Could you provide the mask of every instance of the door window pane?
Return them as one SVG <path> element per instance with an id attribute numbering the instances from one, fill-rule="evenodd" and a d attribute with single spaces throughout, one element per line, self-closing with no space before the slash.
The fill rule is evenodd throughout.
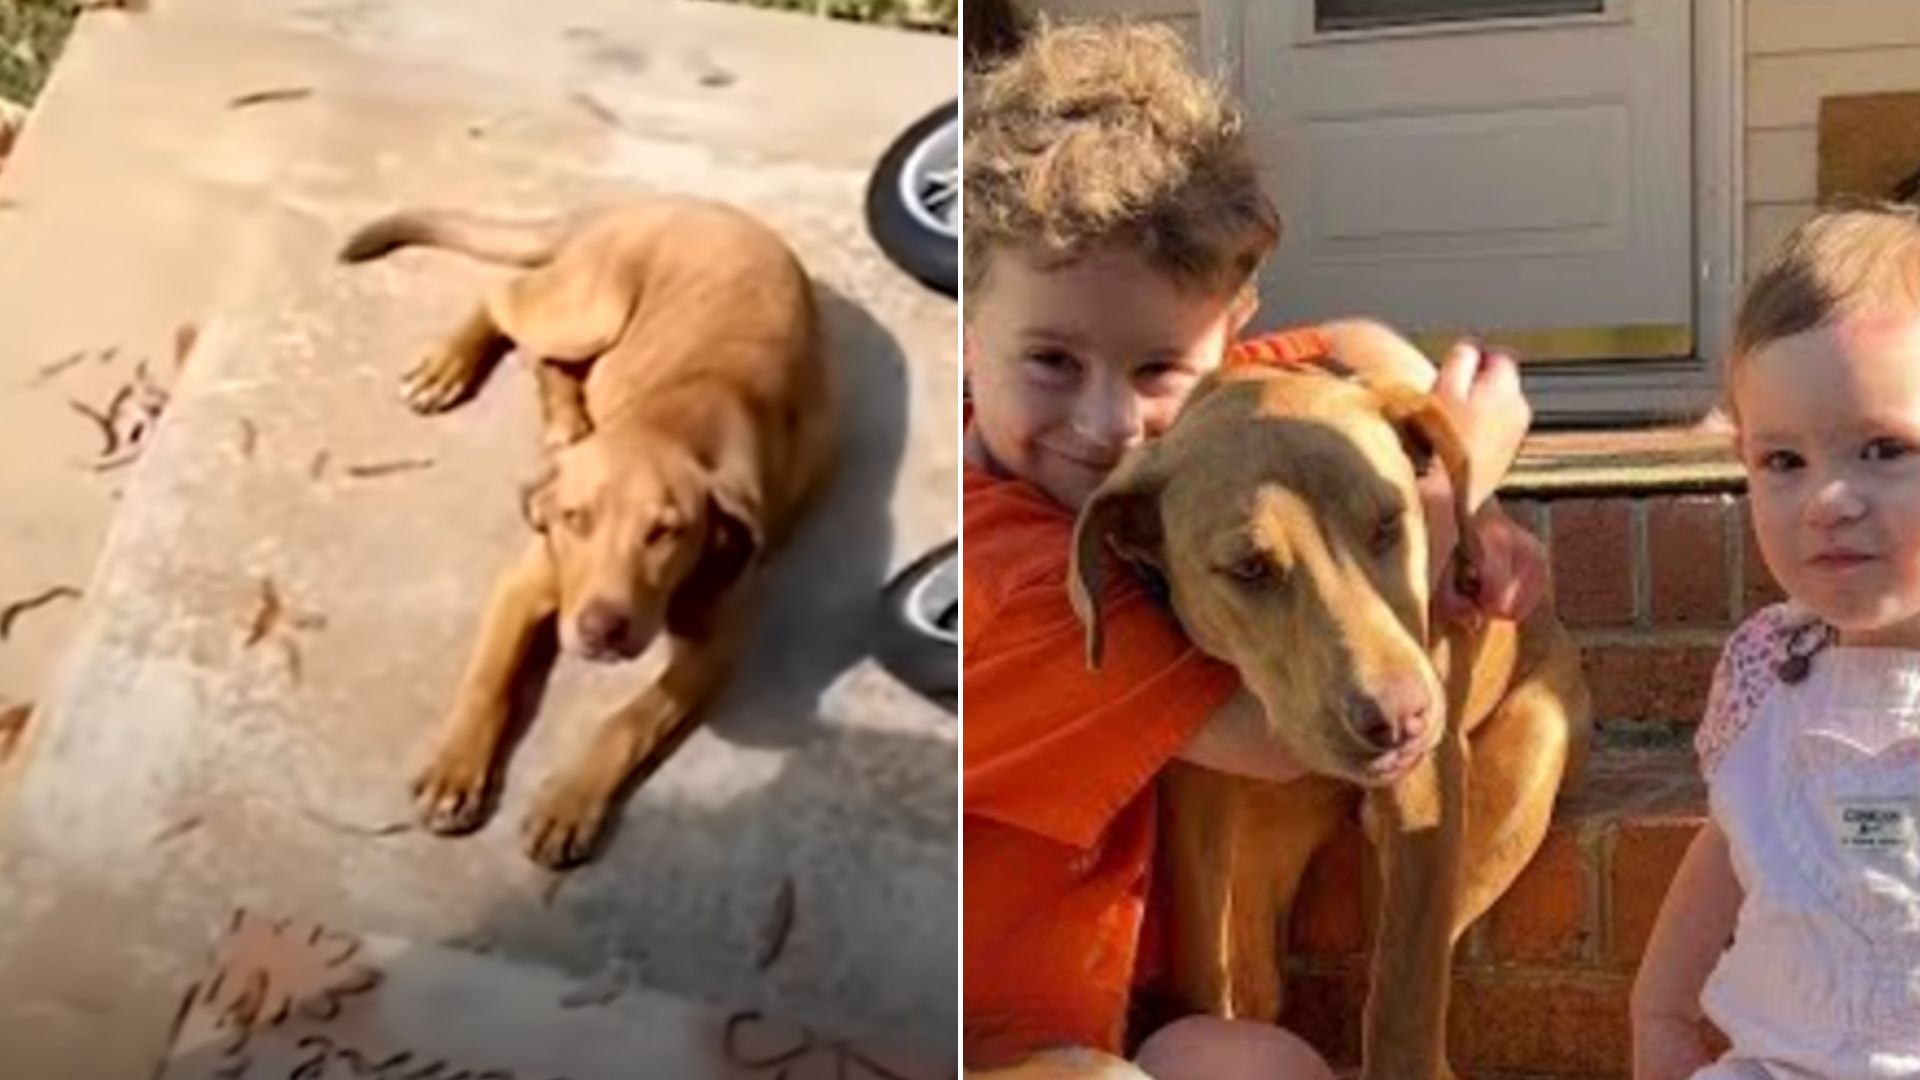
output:
<path id="1" fill-rule="evenodd" d="M 1606 0 L 1315 0 L 1315 26 L 1318 31 L 1365 29 L 1447 22 L 1526 17 L 1531 18 L 1601 13 Z"/>

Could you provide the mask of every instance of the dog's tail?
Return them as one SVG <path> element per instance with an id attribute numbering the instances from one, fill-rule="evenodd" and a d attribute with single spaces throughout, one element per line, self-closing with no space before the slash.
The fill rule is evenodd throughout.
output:
<path id="1" fill-rule="evenodd" d="M 538 266 L 549 260 L 574 223 L 568 217 L 533 221 L 515 221 L 483 217 L 454 211 L 421 209 L 400 211 L 382 217 L 360 228 L 349 238 L 338 254 L 341 262 L 356 263 L 371 260 L 407 246 L 430 246 L 461 252 L 487 261 L 522 267 Z"/>

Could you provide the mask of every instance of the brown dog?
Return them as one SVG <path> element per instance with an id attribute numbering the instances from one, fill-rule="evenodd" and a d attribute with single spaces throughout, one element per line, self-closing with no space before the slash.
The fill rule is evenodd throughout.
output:
<path id="1" fill-rule="evenodd" d="M 508 718 L 510 690 L 537 627 L 556 615 L 562 648 L 599 662 L 633 659 L 664 633 L 670 654 L 660 680 L 605 722 L 580 760 L 548 783 L 524 826 L 527 852 L 555 868 L 590 858 L 611 803 L 628 780 L 655 758 L 714 695 L 737 650 L 759 565 L 786 536 L 830 469 L 838 430 L 810 281 L 793 254 L 771 230 L 735 209 L 694 199 L 656 198 L 567 222 L 518 225 L 434 212 L 399 213 L 370 224 L 348 241 L 341 258 L 360 262 L 408 244 L 434 245 L 531 268 L 494 291 L 445 343 L 430 351 L 403 379 L 403 395 L 421 413 L 446 409 L 474 392 L 494 359 L 515 345 L 536 373 L 552 469 L 524 503 L 536 536 L 496 585 L 432 761 L 413 783 L 422 822 L 439 833 L 466 832 L 482 823 Z"/>
<path id="2" fill-rule="evenodd" d="M 1272 1021 L 1281 1011 L 1280 966 L 1289 911 L 1310 858 L 1361 800 L 1382 864 L 1383 891 L 1364 1034 L 1364 1076 L 1372 1080 L 1426 1080 L 1449 1075 L 1443 1044 L 1450 951 L 1459 934 L 1510 885 L 1543 840 L 1560 783 L 1584 746 L 1590 706 L 1574 645 L 1551 611 L 1437 638 L 1429 621 L 1426 527 L 1415 475 L 1436 452 L 1452 475 L 1467 565 L 1474 557 L 1464 506 L 1469 461 L 1433 400 L 1404 389 L 1376 388 L 1320 371 L 1246 367 L 1215 376 L 1197 390 L 1168 434 L 1131 455 L 1083 508 L 1077 529 L 1072 598 L 1087 627 L 1090 662 L 1098 664 L 1101 630 L 1098 605 L 1105 553 L 1111 549 L 1162 577 L 1181 625 L 1199 648 L 1235 666 L 1264 711 L 1270 732 L 1315 774 L 1287 784 L 1265 784 L 1176 763 L 1164 776 L 1161 860 L 1169 872 L 1174 990 L 1188 1009 Z"/>

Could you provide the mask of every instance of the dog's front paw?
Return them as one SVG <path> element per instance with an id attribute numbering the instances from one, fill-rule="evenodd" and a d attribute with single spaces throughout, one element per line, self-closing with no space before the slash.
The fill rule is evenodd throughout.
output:
<path id="1" fill-rule="evenodd" d="M 543 448 L 549 455 L 556 454 L 583 440 L 592 433 L 592 426 L 583 414 L 582 416 L 550 419 L 546 422 L 543 433 Z"/>
<path id="2" fill-rule="evenodd" d="M 450 408 L 463 400 L 472 388 L 480 363 L 479 358 L 454 350 L 441 347 L 427 351 L 401 381 L 401 396 L 413 410 L 424 414 L 437 413 Z"/>
<path id="3" fill-rule="evenodd" d="M 564 869 L 587 861 L 591 858 L 603 827 L 608 805 L 605 797 L 579 784 L 560 779 L 549 783 L 540 794 L 523 825 L 524 849 L 532 860 L 551 869 Z"/>
<path id="4" fill-rule="evenodd" d="M 484 822 L 491 783 L 490 761 L 485 755 L 469 752 L 460 747 L 448 746 L 441 749 L 430 764 L 414 779 L 412 787 L 416 812 L 423 826 L 440 835 L 456 835 L 473 831 Z"/>

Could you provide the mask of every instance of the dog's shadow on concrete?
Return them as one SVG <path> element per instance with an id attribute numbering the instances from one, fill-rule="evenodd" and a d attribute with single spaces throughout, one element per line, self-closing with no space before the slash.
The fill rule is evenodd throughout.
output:
<path id="1" fill-rule="evenodd" d="M 793 746 L 814 735 L 822 697 L 845 672 L 872 653 L 893 555 L 895 528 L 891 508 L 908 437 L 909 393 L 907 360 L 897 339 L 859 303 L 823 285 L 818 286 L 830 354 L 839 380 L 841 443 L 834 477 L 786 549 L 777 554 L 769 568 L 769 586 L 750 640 L 727 692 L 715 704 L 708 729 L 731 743 L 764 747 Z"/>

